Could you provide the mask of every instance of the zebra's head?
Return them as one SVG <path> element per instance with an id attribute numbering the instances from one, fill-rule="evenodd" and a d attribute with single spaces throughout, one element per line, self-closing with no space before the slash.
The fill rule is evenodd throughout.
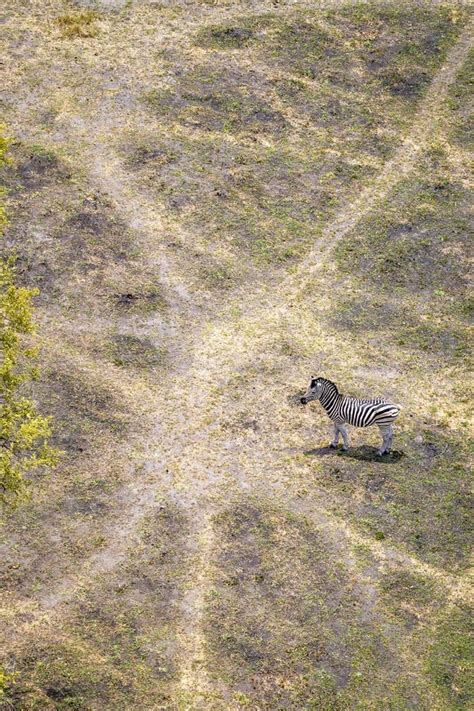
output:
<path id="1" fill-rule="evenodd" d="M 318 377 L 313 377 L 310 382 L 309 387 L 305 395 L 300 398 L 300 402 L 303 404 L 319 399 L 323 391 L 325 379 Z"/>

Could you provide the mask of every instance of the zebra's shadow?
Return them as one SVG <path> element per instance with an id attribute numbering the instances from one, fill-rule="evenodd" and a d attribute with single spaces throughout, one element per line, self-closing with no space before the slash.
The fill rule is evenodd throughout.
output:
<path id="1" fill-rule="evenodd" d="M 377 452 L 377 448 L 365 445 L 357 447 L 352 447 L 347 451 L 343 451 L 341 447 L 334 449 L 328 446 L 304 451 L 304 456 L 315 456 L 319 457 L 328 456 L 351 458 L 360 461 L 369 461 L 384 464 L 393 464 L 397 462 L 405 456 L 403 452 L 395 450 L 381 456 Z"/>

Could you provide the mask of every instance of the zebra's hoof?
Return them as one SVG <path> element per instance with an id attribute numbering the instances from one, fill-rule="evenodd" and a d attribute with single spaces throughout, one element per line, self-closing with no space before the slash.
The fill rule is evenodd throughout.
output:
<path id="1" fill-rule="evenodd" d="M 346 453 L 349 449 L 349 447 L 343 446 L 342 449 L 342 451 L 346 451 Z"/>
<path id="2" fill-rule="evenodd" d="M 379 450 L 377 453 L 377 456 L 382 456 L 387 453 L 386 452 L 386 451 Z"/>
<path id="3" fill-rule="evenodd" d="M 334 449 L 338 448 L 337 447 L 337 445 L 332 442 L 329 444 L 329 448 Z"/>

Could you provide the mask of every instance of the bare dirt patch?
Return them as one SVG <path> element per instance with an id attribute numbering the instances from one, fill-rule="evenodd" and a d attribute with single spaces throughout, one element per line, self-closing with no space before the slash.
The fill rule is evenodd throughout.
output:
<path id="1" fill-rule="evenodd" d="M 7 177 L 13 221 L 7 239 L 20 253 L 21 279 L 43 288 L 39 308 L 45 378 L 36 396 L 56 414 L 58 439 L 68 453 L 61 469 L 34 482 L 34 499 L 3 526 L 6 631 L 11 644 L 1 656 L 7 672 L 19 672 L 7 692 L 8 703 L 19 708 L 152 708 L 158 704 L 174 709 L 307 708 L 468 708 L 469 694 L 465 676 L 468 536 L 467 445 L 468 400 L 462 368 L 466 321 L 462 233 L 466 227 L 466 135 L 461 128 L 466 87 L 467 10 L 421 3 L 330 7 L 199 3 L 102 4 L 92 32 L 64 36 L 56 19 L 74 11 L 55 1 L 25 7 L 12 1 L 7 20 L 9 74 L 5 114 L 18 140 Z M 330 424 L 319 410 L 298 408 L 295 395 L 311 374 L 327 374 L 353 395 L 385 394 L 405 404 L 394 446 L 403 456 L 382 464 L 369 456 L 378 439 L 374 432 L 352 432 L 353 456 L 304 456 L 329 441 Z"/>

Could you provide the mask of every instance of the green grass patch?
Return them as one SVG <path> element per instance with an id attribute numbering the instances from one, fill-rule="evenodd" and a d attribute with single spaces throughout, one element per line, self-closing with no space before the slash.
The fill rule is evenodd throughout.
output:
<path id="1" fill-rule="evenodd" d="M 112 347 L 112 359 L 114 364 L 122 367 L 147 368 L 163 367 L 166 362 L 166 353 L 165 349 L 154 345 L 150 340 L 127 334 L 122 334 L 114 337 Z"/>
<path id="2" fill-rule="evenodd" d="M 458 74 L 455 81 L 450 89 L 448 103 L 450 109 L 459 116 L 452 130 L 452 140 L 456 143 L 468 149 L 471 148 L 474 142 L 474 120 L 471 102 L 474 89 L 474 51 L 471 51 L 462 69 Z"/>
<path id="3" fill-rule="evenodd" d="M 417 680 L 408 694 L 402 692 L 393 677 L 394 669 L 401 673 L 396 644 L 407 644 L 402 635 L 396 642 L 385 635 L 382 620 L 375 605 L 367 604 L 369 593 L 354 578 L 338 550 L 337 543 L 304 519 L 283 513 L 265 502 L 247 498 L 215 517 L 216 547 L 212 594 L 208 595 L 206 629 L 210 674 L 235 688 L 245 689 L 246 703 L 251 707 L 265 705 L 274 708 L 336 709 L 361 708 L 360 699 L 364 700 L 364 708 L 376 708 L 380 698 L 385 698 L 386 708 L 396 708 L 397 698 L 409 705 L 409 695 L 428 694 L 425 680 Z"/>
<path id="4" fill-rule="evenodd" d="M 335 255 L 340 270 L 345 273 L 358 274 L 390 289 L 397 285 L 412 290 L 437 290 L 437 297 L 446 293 L 456 293 L 465 286 L 466 264 L 459 256 L 461 250 L 467 250 L 469 194 L 465 186 L 450 177 L 446 167 L 439 164 L 426 152 L 415 175 L 404 180 L 385 201 L 358 226 L 355 234 L 348 236 L 336 246 Z"/>
<path id="5" fill-rule="evenodd" d="M 168 706 L 174 702 L 173 690 L 178 679 L 175 654 L 177 647 L 176 630 L 176 603 L 182 593 L 183 577 L 188 567 L 184 542 L 187 531 L 187 522 L 181 511 L 171 503 L 163 501 L 151 515 L 145 517 L 135 536 L 132 555 L 118 570 L 95 580 L 92 589 L 84 588 L 79 600 L 69 605 L 61 620 L 61 628 L 39 630 L 34 639 L 17 650 L 16 676 L 5 689 L 5 702 L 19 711 L 90 709 L 98 706 L 111 711 L 120 708 L 151 708 L 157 705 Z M 107 542 L 97 541 L 98 551 Z"/>
<path id="6" fill-rule="evenodd" d="M 472 611 L 467 607 L 457 606 L 438 626 L 436 636 L 430 650 L 430 655 L 428 663 L 428 671 L 431 677 L 444 696 L 447 708 L 459 711 L 470 708 L 474 700 L 473 638 Z"/>
<path id="7" fill-rule="evenodd" d="M 163 138 L 147 148 L 135 166 L 148 190 L 151 185 L 156 198 L 212 243 L 217 240 L 264 268 L 289 269 L 315 239 L 336 208 L 363 185 L 393 152 L 403 131 L 408 127 L 422 94 L 460 30 L 459 16 L 444 8 L 427 9 L 387 8 L 374 5 L 362 9 L 358 6 L 339 10 L 297 11 L 281 15 L 268 14 L 241 17 L 234 24 L 203 27 L 194 39 L 205 52 L 191 62 L 183 58 L 178 66 L 164 55 L 164 62 L 174 82 L 150 90 L 143 99 L 153 117 L 173 128 Z M 227 60 L 228 51 L 234 52 L 232 64 Z M 249 59 L 254 58 L 256 66 L 249 68 Z M 401 258 L 395 250 L 392 261 Z"/>

